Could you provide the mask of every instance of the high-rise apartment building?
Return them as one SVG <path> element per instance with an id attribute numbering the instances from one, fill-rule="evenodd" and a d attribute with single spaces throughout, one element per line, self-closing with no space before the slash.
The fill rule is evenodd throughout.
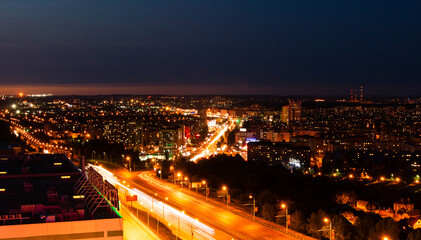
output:
<path id="1" fill-rule="evenodd" d="M 141 121 L 137 120 L 128 121 L 126 120 L 109 120 L 104 122 L 104 130 L 103 134 L 105 139 L 112 143 L 118 143 L 123 144 L 126 148 L 131 149 L 140 150 L 142 143 L 142 133 L 143 125 Z"/>
<path id="2" fill-rule="evenodd" d="M 301 102 L 290 101 L 289 121 L 301 121 Z"/>
<path id="3" fill-rule="evenodd" d="M 289 106 L 283 106 L 282 108 L 281 117 L 281 121 L 287 123 L 289 118 Z"/>
<path id="4" fill-rule="evenodd" d="M 289 123 L 293 121 L 301 121 L 301 102 L 299 101 L 291 101 L 290 100 L 289 105 L 282 107 L 281 120 L 283 122 Z"/>
<path id="5" fill-rule="evenodd" d="M 160 154 L 165 155 L 165 152 L 168 152 L 170 155 L 170 157 L 176 155 L 177 153 L 178 148 L 182 146 L 184 143 L 185 134 L 184 131 L 184 124 L 180 127 L 173 128 L 167 129 L 162 129 L 159 133 L 159 150 Z"/>

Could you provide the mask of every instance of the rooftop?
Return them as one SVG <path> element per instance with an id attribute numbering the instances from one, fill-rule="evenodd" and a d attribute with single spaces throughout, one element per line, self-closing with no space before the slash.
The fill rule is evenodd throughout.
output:
<path id="1" fill-rule="evenodd" d="M 111 218 L 118 217 L 118 214 L 110 204 L 104 199 L 99 207 L 94 211 L 85 204 L 85 198 L 91 197 L 77 193 L 75 186 L 82 175 L 78 168 L 68 159 L 64 155 L 58 154 L 36 154 L 34 155 L 24 155 L 0 156 L 0 225 L 4 225 L 45 222 L 73 221 L 77 220 Z M 91 195 L 102 196 L 91 184 L 85 188 L 92 188 Z"/>

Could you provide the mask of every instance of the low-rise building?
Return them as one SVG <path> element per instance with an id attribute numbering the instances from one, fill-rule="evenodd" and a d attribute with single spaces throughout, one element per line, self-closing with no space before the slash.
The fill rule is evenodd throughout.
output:
<path id="1" fill-rule="evenodd" d="M 309 166 L 308 165 L 310 161 L 310 148 L 302 146 L 296 146 L 292 144 L 285 143 L 264 141 L 258 142 L 249 142 L 247 146 L 248 146 L 248 161 L 262 162 L 271 165 L 278 165 L 283 164 L 283 165 L 295 168 L 301 168 L 305 165 Z"/>
<path id="2" fill-rule="evenodd" d="M 2 156 L 0 160 L 0 239 L 20 239 L 24 240 L 35 239 L 123 239 L 123 228 L 122 219 L 115 208 L 109 202 L 94 186 L 81 180 L 86 179 L 73 163 L 63 155 L 37 155 L 24 155 Z M 81 182 L 86 183 L 81 186 Z"/>

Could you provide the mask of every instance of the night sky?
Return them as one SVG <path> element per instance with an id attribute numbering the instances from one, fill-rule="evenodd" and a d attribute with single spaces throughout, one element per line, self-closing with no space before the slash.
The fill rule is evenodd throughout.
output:
<path id="1" fill-rule="evenodd" d="M 421 1 L 354 0 L 350 1 L 249 0 L 225 1 L 213 0 L 150 0 L 146 1 L 72 0 L 0 0 L 0 94 L 13 94 L 17 91 L 28 93 L 81 94 L 137 93 L 142 94 L 234 94 L 317 95 L 347 95 L 350 89 L 364 85 L 366 95 L 421 96 Z"/>

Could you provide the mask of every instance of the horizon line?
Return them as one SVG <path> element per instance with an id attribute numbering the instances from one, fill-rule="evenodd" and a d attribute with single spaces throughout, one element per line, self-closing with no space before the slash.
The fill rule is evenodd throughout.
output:
<path id="1" fill-rule="evenodd" d="M 348 90 L 346 87 L 339 87 L 328 89 L 322 87 L 316 88 L 310 86 L 311 90 L 304 87 L 268 87 L 244 85 L 208 86 L 199 86 L 191 85 L 181 86 L 168 85 L 160 86 L 154 85 L 118 84 L 96 84 L 88 83 L 86 84 L 0 84 L 0 95 L 17 95 L 22 92 L 25 95 L 48 94 L 52 94 L 56 96 L 90 96 L 113 95 L 156 95 L 179 96 L 215 96 L 219 95 L 230 96 L 273 96 L 286 97 L 290 96 L 299 97 L 349 97 Z M 365 98 L 376 97 L 403 97 L 416 98 L 421 96 L 418 94 L 405 94 L 376 93 L 368 94 L 365 91 Z"/>

